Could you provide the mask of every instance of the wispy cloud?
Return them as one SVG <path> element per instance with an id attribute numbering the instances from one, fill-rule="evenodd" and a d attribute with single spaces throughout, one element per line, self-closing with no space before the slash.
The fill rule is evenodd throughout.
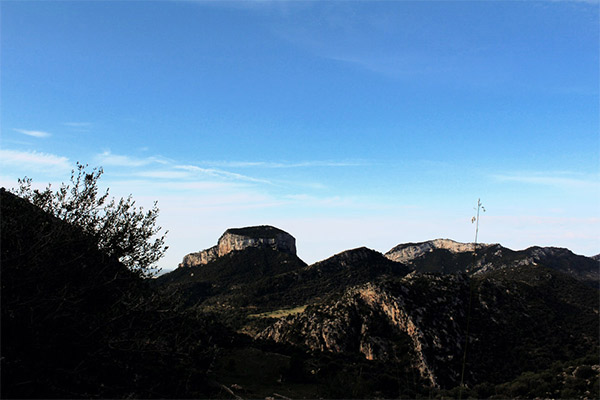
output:
<path id="1" fill-rule="evenodd" d="M 51 134 L 47 132 L 43 131 L 34 130 L 16 129 L 13 130 L 28 136 L 39 138 L 43 138 L 51 136 Z"/>
<path id="2" fill-rule="evenodd" d="M 362 161 L 341 161 L 319 160 L 311 160 L 313 161 L 289 162 L 275 162 L 253 161 L 205 161 L 201 164 L 219 167 L 227 167 L 234 168 L 239 167 L 244 168 L 248 167 L 271 168 L 290 168 L 333 167 L 357 167 L 366 165 L 366 162 Z"/>
<path id="3" fill-rule="evenodd" d="M 147 188 L 147 191 L 153 192 L 158 192 L 170 195 L 183 192 L 194 193 L 212 193 L 219 192 L 221 193 L 246 188 L 243 184 L 229 182 L 190 180 L 178 180 L 174 179 L 154 180 L 149 186 L 147 177 L 136 175 L 123 178 L 114 179 L 114 183 L 127 190 L 131 190 L 131 188 Z"/>
<path id="4" fill-rule="evenodd" d="M 32 151 L 27 152 L 12 150 L 0 149 L 0 165 L 18 168 L 24 165 L 28 166 L 41 167 L 58 168 L 67 170 L 71 168 L 71 164 L 68 158 L 51 154 Z"/>
<path id="5" fill-rule="evenodd" d="M 191 180 L 208 177 L 222 180 L 248 182 L 253 183 L 272 184 L 271 181 L 242 174 L 228 171 L 223 169 L 210 167 L 206 168 L 194 165 L 177 164 L 175 161 L 156 156 L 139 158 L 127 155 L 114 154 L 109 151 L 105 151 L 95 157 L 95 162 L 102 166 L 133 168 L 147 167 L 152 165 L 161 166 L 152 170 L 136 171 L 131 171 L 131 175 L 143 178 L 170 179 L 175 180 Z M 265 164 L 268 165 L 271 163 L 237 162 L 223 162 L 215 163 L 226 167 L 247 167 Z M 212 163 L 204 163 L 212 166 Z"/>
<path id="6" fill-rule="evenodd" d="M 283 198 L 291 204 L 305 208 L 332 209 L 363 209 L 361 210 L 372 209 L 375 205 L 375 203 L 361 201 L 355 197 L 343 197 L 338 195 L 326 197 L 317 196 L 301 193 L 303 194 L 292 194 L 284 195 Z"/>
<path id="7" fill-rule="evenodd" d="M 75 128 L 89 128 L 92 124 L 89 122 L 64 122 L 63 125 Z"/>
<path id="8" fill-rule="evenodd" d="M 332 60 L 353 65 L 371 72 L 394 78 L 430 73 L 433 69 L 433 64 L 426 64 L 424 57 L 403 55 L 402 57 L 386 55 L 343 55 L 329 54 L 326 57 Z M 440 63 L 434 66 L 438 69 L 441 69 Z"/>
<path id="9" fill-rule="evenodd" d="M 557 187 L 565 189 L 600 189 L 600 179 L 597 177 L 590 177 L 570 176 L 570 174 L 557 172 L 553 174 L 543 173 L 528 173 L 502 174 L 494 175 L 493 177 L 498 180 L 504 182 L 514 182 L 526 184 L 540 185 Z"/>
<path id="10" fill-rule="evenodd" d="M 262 169 L 309 168 L 334 168 L 355 167 L 367 165 L 366 161 L 356 160 L 345 161 L 325 160 L 312 160 L 296 162 L 276 161 L 198 161 L 197 165 L 187 164 L 179 164 L 175 161 L 160 156 L 144 157 L 138 157 L 120 154 L 114 154 L 109 149 L 95 156 L 94 162 L 99 165 L 104 166 L 131 168 L 139 168 L 154 165 L 162 166 L 153 170 L 131 171 L 131 175 L 146 178 L 191 180 L 208 177 L 222 180 L 275 185 L 274 181 L 268 179 L 255 177 L 247 174 L 229 171 L 228 169 Z M 322 184 L 311 183 L 304 185 L 316 188 L 323 188 Z M 280 184 L 287 184 L 281 181 L 276 181 Z M 294 186 L 298 186 L 298 182 L 294 182 Z"/>
<path id="11" fill-rule="evenodd" d="M 92 127 L 92 123 L 88 122 L 76 122 L 70 121 L 72 122 L 63 122 L 62 125 L 68 127 L 69 130 L 72 131 L 76 132 L 85 133 L 90 131 Z"/>
<path id="12" fill-rule="evenodd" d="M 549 2 L 554 3 L 583 3 L 587 4 L 600 5 L 600 0 L 548 0 Z"/>
<path id="13" fill-rule="evenodd" d="M 202 168 L 197 166 L 191 165 L 178 165 L 174 167 L 177 169 L 188 171 L 213 177 L 218 178 L 222 178 L 243 181 L 256 183 L 260 183 L 271 184 L 272 182 L 264 179 L 256 178 L 240 174 L 222 170 L 214 168 Z"/>
<path id="14" fill-rule="evenodd" d="M 151 171 L 144 171 L 136 173 L 135 176 L 146 178 L 167 179 L 172 180 L 176 180 L 189 178 L 192 176 L 188 172 L 184 171 L 162 170 L 153 170 Z"/>
<path id="15" fill-rule="evenodd" d="M 123 155 L 114 154 L 109 151 L 106 151 L 94 157 L 96 162 L 103 166 L 137 167 L 145 166 L 156 163 L 159 164 L 168 164 L 168 161 L 162 158 L 158 157 L 151 157 L 139 158 Z"/>

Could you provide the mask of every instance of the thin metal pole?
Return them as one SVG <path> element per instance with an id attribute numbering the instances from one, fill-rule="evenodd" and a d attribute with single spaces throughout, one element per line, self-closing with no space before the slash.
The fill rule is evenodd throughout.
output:
<path id="1" fill-rule="evenodd" d="M 465 345 L 463 355 L 463 359 L 461 371 L 461 377 L 459 389 L 459 400 L 462 400 L 462 394 L 464 386 L 464 379 L 466 363 L 467 354 L 467 350 L 469 343 L 469 338 L 470 324 L 472 303 L 473 291 L 473 283 L 470 277 L 468 277 L 469 281 L 469 299 L 467 315 L 467 320 L 465 340 Z M 480 213 L 480 209 L 482 208 L 482 204 L 479 197 L 477 204 L 476 212 L 477 210 L 476 219 L 472 222 L 476 222 L 476 230 L 474 246 L 473 253 L 473 260 L 472 262 L 474 267 L 476 260 L 476 256 L 478 236 L 478 230 Z M 485 212 L 485 207 L 483 209 Z"/>
<path id="2" fill-rule="evenodd" d="M 480 199 L 478 199 L 477 209 L 476 224 L 476 230 L 474 246 L 476 251 L 478 238 L 478 234 L 479 218 L 480 209 L 482 205 Z"/>

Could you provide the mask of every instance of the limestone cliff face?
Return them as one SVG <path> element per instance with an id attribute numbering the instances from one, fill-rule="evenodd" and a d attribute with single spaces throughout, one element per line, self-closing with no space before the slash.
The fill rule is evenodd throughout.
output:
<path id="1" fill-rule="evenodd" d="M 295 238 L 288 233 L 272 226 L 256 226 L 242 228 L 228 229 L 220 238 L 217 245 L 205 250 L 198 252 L 189 254 L 184 257 L 180 267 L 191 267 L 206 264 L 233 251 L 240 251 L 251 247 L 260 248 L 269 248 L 291 254 L 296 255 L 296 249 Z"/>
<path id="2" fill-rule="evenodd" d="M 217 253 L 219 257 L 224 255 L 232 251 L 241 250 L 249 247 L 270 248 L 295 255 L 296 251 L 295 238 L 286 232 L 270 226 L 255 227 L 236 229 L 230 229 L 225 232 L 223 236 L 219 239 Z"/>
<path id="3" fill-rule="evenodd" d="M 431 276 L 426 278 L 410 273 L 400 284 L 393 287 L 371 283 L 348 289 L 340 299 L 324 304 L 309 307 L 301 314 L 279 320 L 256 336 L 258 337 L 286 343 L 301 344 L 315 350 L 338 352 L 360 352 L 369 360 L 391 360 L 408 355 L 424 380 L 433 386 L 450 383 L 454 384 L 460 380 L 460 358 L 465 339 L 464 324 L 466 305 L 464 301 L 469 287 L 463 276 Z M 446 382 L 439 382 L 439 376 L 444 376 Z"/>
<path id="4" fill-rule="evenodd" d="M 210 248 L 199 252 L 191 253 L 185 256 L 184 257 L 182 263 L 178 265 L 181 267 L 189 267 L 199 265 L 203 265 L 208 263 L 214 260 L 218 257 L 218 246 L 214 246 Z"/>
<path id="5" fill-rule="evenodd" d="M 447 239 L 436 239 L 425 242 L 402 244 L 395 247 L 385 254 L 386 257 L 392 261 L 403 262 L 409 261 L 435 249 L 443 249 L 448 250 L 453 253 L 470 252 L 474 250 L 474 243 L 462 243 Z M 487 247 L 490 245 L 484 244 L 477 244 L 478 249 Z"/>

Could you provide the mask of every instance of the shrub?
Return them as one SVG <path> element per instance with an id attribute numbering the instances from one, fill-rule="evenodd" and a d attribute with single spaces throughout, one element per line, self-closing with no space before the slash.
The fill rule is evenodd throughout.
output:
<path id="1" fill-rule="evenodd" d="M 71 174 L 71 186 L 63 183 L 55 193 L 49 184 L 44 190 L 31 189 L 32 179 L 27 177 L 18 180 L 20 188 L 11 190 L 16 195 L 28 200 L 45 211 L 81 229 L 84 233 L 93 237 L 98 242 L 98 247 L 110 256 L 116 257 L 131 270 L 145 277 L 153 276 L 160 270 L 154 265 L 164 254 L 168 247 L 164 245 L 166 233 L 156 238 L 161 229 L 156 224 L 159 210 L 156 201 L 150 210 L 146 211 L 141 207 L 137 207 L 131 196 L 117 201 L 113 198 L 109 200 L 109 190 L 100 195 L 98 189 L 98 182 L 103 172 L 103 168 L 95 168 L 90 172 L 86 171 L 87 165 L 78 164 Z"/>

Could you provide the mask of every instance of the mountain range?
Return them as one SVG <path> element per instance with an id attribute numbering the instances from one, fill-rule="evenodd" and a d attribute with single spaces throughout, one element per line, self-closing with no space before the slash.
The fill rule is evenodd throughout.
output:
<path id="1" fill-rule="evenodd" d="M 428 242 L 400 244 L 384 254 L 364 247 L 343 252 L 311 265 L 305 265 L 291 252 L 278 252 L 271 247 L 253 244 L 227 254 L 206 265 L 180 268 L 157 279 L 159 285 L 184 293 L 186 298 L 196 300 L 191 306 L 206 311 L 229 315 L 229 325 L 255 338 L 290 344 L 315 351 L 359 355 L 367 359 L 401 366 L 405 374 L 416 369 L 421 380 L 431 387 L 452 388 L 463 382 L 471 388 L 481 382 L 499 384 L 516 378 L 522 373 L 548 368 L 556 361 L 567 361 L 596 353 L 598 346 L 598 304 L 599 262 L 592 258 L 576 255 L 567 249 L 534 247 L 516 251 L 494 244 L 459 243 L 448 239 L 437 239 Z M 252 236 L 263 227 L 243 228 Z M 211 281 L 211 291 L 198 294 Z M 465 372 L 461 377 L 464 362 Z"/>
<path id="2" fill-rule="evenodd" d="M 364 247 L 345 251 L 309 266 L 297 256 L 294 236 L 275 227 L 263 226 L 228 229 L 214 247 L 185 256 L 178 269 L 154 279 L 142 279 L 97 249 L 95 242 L 67 224 L 11 194 L 0 191 L 2 245 L 2 397 L 221 398 L 507 398 L 599 398 L 599 258 L 579 256 L 566 249 L 542 247 L 514 251 L 497 244 L 459 243 L 446 239 L 400 244 L 384 254 Z"/>

